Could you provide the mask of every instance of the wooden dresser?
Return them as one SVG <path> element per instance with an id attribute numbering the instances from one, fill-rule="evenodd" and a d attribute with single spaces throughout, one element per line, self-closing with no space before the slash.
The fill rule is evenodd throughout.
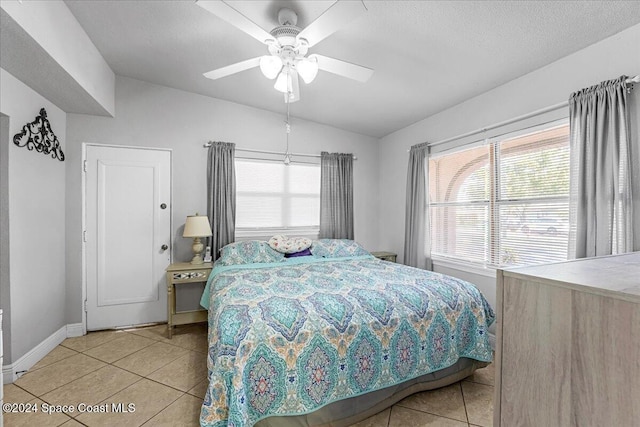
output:
<path id="1" fill-rule="evenodd" d="M 496 370 L 494 406 L 494 427 L 537 426 L 637 426 L 640 420 L 640 252 L 621 255 L 577 260 L 559 263 L 497 271 L 497 299 Z"/>

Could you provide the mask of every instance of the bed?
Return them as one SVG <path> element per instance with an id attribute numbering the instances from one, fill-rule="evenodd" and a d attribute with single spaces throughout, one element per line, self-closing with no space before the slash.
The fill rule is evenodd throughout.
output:
<path id="1" fill-rule="evenodd" d="M 415 392 L 447 385 L 460 380 L 493 360 L 488 338 L 488 328 L 494 320 L 494 313 L 482 295 L 473 285 L 455 278 L 377 259 L 355 242 L 348 240 L 319 240 L 313 242 L 312 255 L 287 258 L 262 241 L 235 242 L 224 248 L 209 277 L 201 303 L 209 312 L 208 387 L 202 408 L 200 421 L 203 426 L 264 426 L 350 425 L 374 414 Z"/>

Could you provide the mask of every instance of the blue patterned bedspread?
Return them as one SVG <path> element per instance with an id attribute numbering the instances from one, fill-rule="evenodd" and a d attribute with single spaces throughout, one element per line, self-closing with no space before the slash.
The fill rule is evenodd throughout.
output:
<path id="1" fill-rule="evenodd" d="M 293 258 L 283 263 L 239 265 L 213 268 L 202 303 L 209 306 L 209 342 L 208 363 L 210 382 L 201 412 L 201 426 L 249 426 L 266 417 L 309 413 L 329 403 L 383 388 L 450 366 L 462 357 L 485 361 L 493 359 L 487 332 L 495 313 L 474 285 L 452 277 L 379 260 L 368 255 L 350 258 L 328 259 L 313 257 Z"/>

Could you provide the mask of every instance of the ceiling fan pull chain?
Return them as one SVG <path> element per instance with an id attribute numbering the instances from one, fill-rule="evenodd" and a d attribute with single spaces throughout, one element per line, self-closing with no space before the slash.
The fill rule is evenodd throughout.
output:
<path id="1" fill-rule="evenodd" d="M 289 153 L 289 135 L 291 130 L 290 121 L 290 110 L 289 93 L 291 92 L 288 92 L 286 101 L 287 107 L 287 118 L 285 122 L 286 130 L 286 148 L 284 160 L 283 160 L 285 165 L 289 165 L 291 161 L 291 157 Z"/>
<path id="2" fill-rule="evenodd" d="M 290 132 L 290 102 L 288 102 L 289 97 L 288 99 L 287 97 L 287 114 L 286 127 L 287 134 L 291 133 Z"/>

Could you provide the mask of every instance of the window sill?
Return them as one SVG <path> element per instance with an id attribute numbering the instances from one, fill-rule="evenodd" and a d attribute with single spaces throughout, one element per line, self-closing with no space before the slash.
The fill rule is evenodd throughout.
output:
<path id="1" fill-rule="evenodd" d="M 487 277 L 496 279 L 496 269 L 492 267 L 483 267 L 476 264 L 466 263 L 461 261 L 444 258 L 437 257 L 431 259 L 434 267 L 440 267 L 462 271 L 473 274 L 481 275 Z"/>

